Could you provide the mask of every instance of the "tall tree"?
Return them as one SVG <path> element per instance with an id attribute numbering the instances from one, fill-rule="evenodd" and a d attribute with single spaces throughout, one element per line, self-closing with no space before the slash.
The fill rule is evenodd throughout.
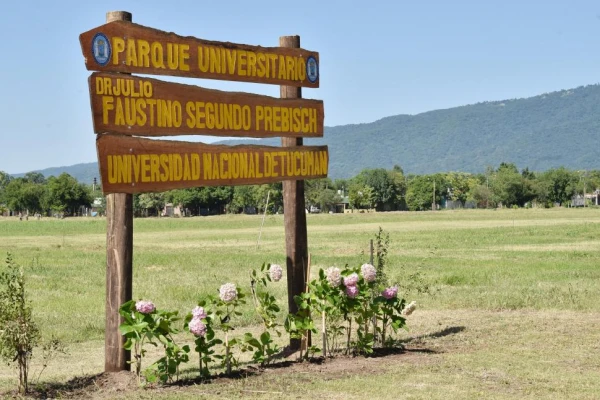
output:
<path id="1" fill-rule="evenodd" d="M 557 203 L 562 206 L 566 202 L 570 201 L 576 191 L 576 187 L 579 181 L 579 176 L 573 171 L 568 170 L 563 167 L 551 169 L 541 174 L 540 178 L 541 184 L 545 189 L 548 201 L 552 203 Z"/>
<path id="2" fill-rule="evenodd" d="M 92 204 L 92 195 L 91 190 L 87 185 L 79 183 L 76 179 L 67 173 L 63 173 L 58 177 L 52 176 L 48 178 L 46 186 L 47 188 L 46 207 L 52 210 L 62 212 L 66 211 L 72 215 L 76 214 L 81 206 L 88 207 Z"/>

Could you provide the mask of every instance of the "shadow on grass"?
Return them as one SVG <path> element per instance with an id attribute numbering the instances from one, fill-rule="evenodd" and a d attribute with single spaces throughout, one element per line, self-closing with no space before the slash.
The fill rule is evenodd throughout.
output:
<path id="1" fill-rule="evenodd" d="M 423 335 L 421 335 L 405 339 L 400 341 L 400 343 L 405 344 L 426 339 L 432 339 L 439 338 L 459 333 L 467 329 L 463 326 L 454 326 L 452 327 L 448 327 L 442 330 L 435 332 Z"/>
<path id="2" fill-rule="evenodd" d="M 60 398 L 71 398 L 90 397 L 94 392 L 113 389 L 118 386 L 122 391 L 135 390 L 139 388 L 135 375 L 127 371 L 113 373 L 104 373 L 74 378 L 65 383 L 49 382 L 32 386 L 27 397 L 37 399 Z M 264 367 L 248 366 L 230 374 L 220 373 L 207 378 L 193 377 L 185 377 L 173 383 L 168 384 L 162 387 L 184 387 L 200 385 L 222 380 L 239 380 L 262 374 L 266 370 L 281 370 L 303 362 L 282 359 Z M 398 347 L 374 348 L 372 354 L 368 356 L 375 358 L 412 353 L 438 354 L 437 351 L 426 348 L 405 348 L 408 343 L 417 343 L 425 339 L 435 339 L 457 334 L 467 329 L 463 326 L 453 326 L 442 330 L 397 341 Z M 327 360 L 322 357 L 314 357 L 303 361 L 313 364 L 321 364 Z M 154 388 L 159 389 L 161 385 Z"/>

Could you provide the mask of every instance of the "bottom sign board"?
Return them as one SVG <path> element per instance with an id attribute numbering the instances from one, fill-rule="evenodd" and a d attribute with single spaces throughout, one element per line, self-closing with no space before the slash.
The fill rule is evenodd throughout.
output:
<path id="1" fill-rule="evenodd" d="M 130 193 L 159 192 L 174 189 L 207 186 L 242 185 L 270 183 L 287 180 L 297 180 L 323 178 L 327 176 L 329 159 L 327 146 L 276 147 L 251 145 L 226 146 L 191 142 L 156 140 L 106 134 L 97 137 L 97 148 L 103 193 Z"/>

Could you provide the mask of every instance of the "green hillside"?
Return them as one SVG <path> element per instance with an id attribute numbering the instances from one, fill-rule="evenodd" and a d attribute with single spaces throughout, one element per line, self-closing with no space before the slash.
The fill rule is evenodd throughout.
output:
<path id="1" fill-rule="evenodd" d="M 379 167 L 390 169 L 396 164 L 401 166 L 406 173 L 420 174 L 447 171 L 482 172 L 488 166 L 497 166 L 502 162 L 513 162 L 519 167 L 539 171 L 561 166 L 573 169 L 600 168 L 597 139 L 600 129 L 600 85 L 590 85 L 585 87 L 540 95 L 530 98 L 481 103 L 414 115 L 400 115 L 388 117 L 371 123 L 327 127 L 323 139 L 306 139 L 305 144 L 328 144 L 330 152 L 330 178 L 347 178 L 358 174 L 362 169 Z M 96 163 L 41 170 L 45 176 L 67 172 L 83 182 L 89 183 L 94 176 L 98 176 Z M 279 145 L 280 139 L 266 139 L 259 141 L 265 144 Z M 228 144 L 248 143 L 248 139 L 220 142 Z"/>

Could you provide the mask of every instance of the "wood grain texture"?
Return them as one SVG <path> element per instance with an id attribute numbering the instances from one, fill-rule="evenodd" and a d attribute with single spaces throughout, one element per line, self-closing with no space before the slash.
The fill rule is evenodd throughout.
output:
<path id="1" fill-rule="evenodd" d="M 88 80 L 95 133 L 117 133 L 127 135 L 147 136 L 200 135 L 254 137 L 323 137 L 324 121 L 323 102 L 319 100 L 297 99 L 282 99 L 254 94 L 213 90 L 196 86 L 162 81 L 145 77 L 107 73 L 93 73 Z"/>
<path id="2" fill-rule="evenodd" d="M 319 84 L 318 68 L 319 62 L 319 53 L 298 48 L 265 47 L 204 40 L 193 37 L 186 37 L 128 22 L 114 21 L 80 34 L 80 42 L 87 69 L 108 72 L 137 73 L 155 75 L 166 75 L 249 82 L 317 88 Z M 99 33 L 108 40 L 100 50 L 94 45 L 94 39 Z M 309 59 L 314 60 L 313 68 L 306 68 Z M 312 76 L 309 70 L 314 71 Z"/>
<path id="3" fill-rule="evenodd" d="M 329 163 L 327 146 L 312 146 L 284 148 L 278 147 L 250 145 L 229 146 L 177 141 L 156 140 L 118 135 L 104 134 L 97 137 L 97 149 L 103 193 L 132 193 L 157 192 L 180 188 L 211 186 L 260 184 L 287 180 L 310 179 L 326 177 Z"/>

